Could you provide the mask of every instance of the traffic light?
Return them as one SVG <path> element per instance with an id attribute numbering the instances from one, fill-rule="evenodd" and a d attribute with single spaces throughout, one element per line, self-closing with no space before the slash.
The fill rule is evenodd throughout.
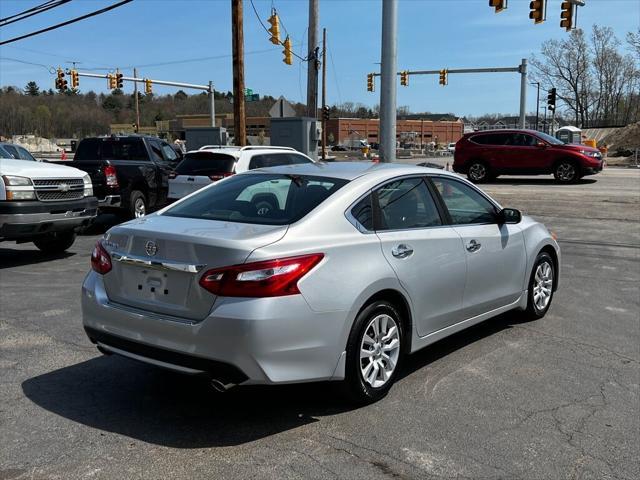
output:
<path id="1" fill-rule="evenodd" d="M 292 58 L 291 41 L 288 35 L 283 43 L 284 47 L 284 48 L 283 52 L 284 56 L 283 62 L 288 65 L 292 65 Z"/>
<path id="2" fill-rule="evenodd" d="M 367 73 L 367 91 L 372 92 L 374 92 L 375 88 L 374 78 L 374 74 L 373 73 L 369 73 L 368 75 Z"/>
<path id="3" fill-rule="evenodd" d="M 60 68 L 58 68 L 57 71 L 57 77 L 55 83 L 56 88 L 61 92 L 63 92 L 68 89 L 68 84 L 66 78 L 65 80 L 65 75 L 64 71 Z"/>
<path id="4" fill-rule="evenodd" d="M 322 119 L 325 121 L 329 120 L 330 116 L 330 108 L 326 105 L 322 107 Z"/>
<path id="5" fill-rule="evenodd" d="M 121 89 L 123 88 L 123 74 L 119 72 L 117 72 L 116 75 L 116 88 Z"/>
<path id="6" fill-rule="evenodd" d="M 116 88 L 117 88 L 117 86 L 115 74 L 107 74 L 108 86 L 109 89 L 112 90 Z"/>
<path id="7" fill-rule="evenodd" d="M 448 83 L 448 72 L 446 69 L 442 69 L 439 73 L 439 84 L 443 86 L 447 85 Z"/>
<path id="8" fill-rule="evenodd" d="M 569 1 L 563 1 L 561 4 L 561 19 L 560 26 L 567 31 L 571 30 L 573 26 L 574 8 L 574 4 Z"/>
<path id="9" fill-rule="evenodd" d="M 144 80 L 145 86 L 145 94 L 148 95 L 152 94 L 152 82 L 150 79 L 146 79 Z"/>
<path id="10" fill-rule="evenodd" d="M 274 9 L 267 22 L 271 24 L 271 28 L 267 30 L 271 35 L 270 39 L 271 43 L 277 45 L 281 45 L 280 36 L 279 18 L 277 14 Z"/>
<path id="11" fill-rule="evenodd" d="M 553 111 L 555 111 L 556 107 L 556 105 L 557 93 L 556 88 L 551 88 L 548 92 L 547 102 L 548 108 L 548 110 Z"/>
<path id="12" fill-rule="evenodd" d="M 544 18 L 545 0 L 536 0 L 530 2 L 530 10 L 531 10 L 529 15 L 530 19 L 534 20 L 534 24 L 544 23 Z"/>
<path id="13" fill-rule="evenodd" d="M 506 4 L 508 0 L 489 0 L 489 6 L 495 8 L 495 13 L 498 13 L 507 8 Z"/>
<path id="14" fill-rule="evenodd" d="M 72 88 L 76 90 L 79 86 L 79 75 L 76 69 L 70 71 Z"/>
<path id="15" fill-rule="evenodd" d="M 407 71 L 401 71 L 400 74 L 400 82 L 402 86 L 408 86 L 409 80 L 409 72 Z"/>

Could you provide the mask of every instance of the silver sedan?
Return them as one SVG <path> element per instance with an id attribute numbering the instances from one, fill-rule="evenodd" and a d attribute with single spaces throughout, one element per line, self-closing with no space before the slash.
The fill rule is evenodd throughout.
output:
<path id="1" fill-rule="evenodd" d="M 240 384 L 278 384 L 324 380 L 342 381 L 347 393 L 358 402 L 371 402 L 385 396 L 396 378 L 403 357 L 463 329 L 510 310 L 520 310 L 522 316 L 535 319 L 546 315 L 558 284 L 560 249 L 545 226 L 513 209 L 504 208 L 468 181 L 445 171 L 398 164 L 340 163 L 284 166 L 239 174 L 207 187 L 154 214 L 112 228 L 97 244 L 92 255 L 92 269 L 82 285 L 83 324 L 89 337 L 103 353 L 114 353 L 185 373 L 207 376 L 219 391 Z"/>

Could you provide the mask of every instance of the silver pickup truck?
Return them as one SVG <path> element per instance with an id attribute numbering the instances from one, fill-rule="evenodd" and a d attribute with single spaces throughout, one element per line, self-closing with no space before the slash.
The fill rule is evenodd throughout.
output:
<path id="1" fill-rule="evenodd" d="M 42 251 L 53 253 L 62 252 L 71 247 L 75 240 L 78 229 L 89 224 L 97 213 L 97 200 L 93 195 L 91 180 L 86 173 L 77 169 L 61 165 L 39 162 L 24 149 L 15 145 L 0 144 L 0 241 L 32 242 Z M 12 151 L 18 152 L 17 157 Z"/>

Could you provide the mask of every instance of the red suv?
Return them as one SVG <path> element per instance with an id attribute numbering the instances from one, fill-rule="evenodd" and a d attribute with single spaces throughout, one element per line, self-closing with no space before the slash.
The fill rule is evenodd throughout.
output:
<path id="1" fill-rule="evenodd" d="M 494 178 L 501 174 L 520 175 L 553 174 L 560 183 L 571 183 L 586 175 L 596 174 L 602 170 L 603 162 L 601 152 L 595 148 L 577 144 L 566 144 L 547 134 L 530 130 L 488 130 L 466 134 L 456 143 L 453 166 L 455 172 L 466 174 L 471 181 L 478 183 Z"/>

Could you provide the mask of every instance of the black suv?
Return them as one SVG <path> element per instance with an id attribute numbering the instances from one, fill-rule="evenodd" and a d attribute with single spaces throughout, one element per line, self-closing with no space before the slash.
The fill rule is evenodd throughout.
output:
<path id="1" fill-rule="evenodd" d="M 88 173 L 92 180 L 94 193 L 98 198 L 100 210 L 121 209 L 133 217 L 141 217 L 150 211 L 167 205 L 168 183 L 169 175 L 181 159 L 181 154 L 171 145 L 165 141 L 156 137 L 139 135 L 117 136 L 113 135 L 108 137 L 93 137 L 83 139 L 79 144 L 71 165 Z"/>

